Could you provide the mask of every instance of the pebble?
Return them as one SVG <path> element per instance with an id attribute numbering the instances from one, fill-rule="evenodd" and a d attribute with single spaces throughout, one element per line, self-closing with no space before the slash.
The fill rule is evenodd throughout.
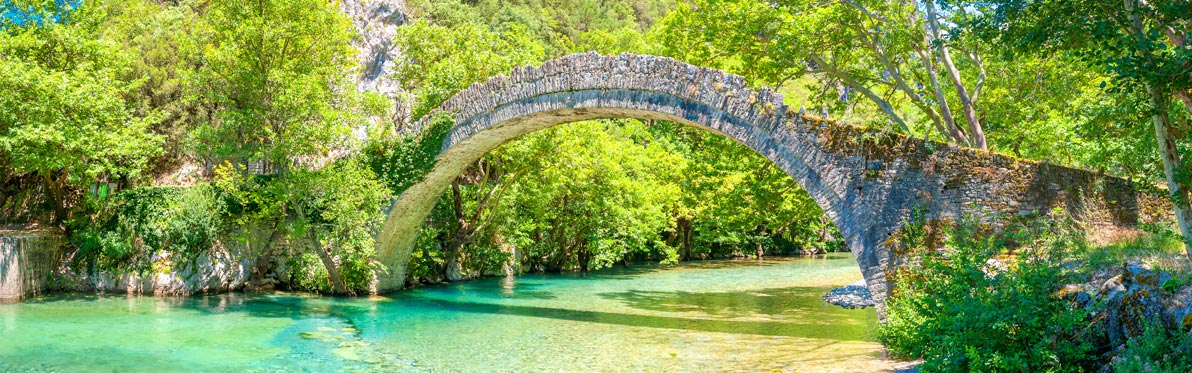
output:
<path id="1" fill-rule="evenodd" d="M 834 289 L 823 295 L 823 299 L 829 303 L 846 308 L 862 308 L 874 306 L 875 303 L 869 289 L 863 279 L 852 284 Z"/>

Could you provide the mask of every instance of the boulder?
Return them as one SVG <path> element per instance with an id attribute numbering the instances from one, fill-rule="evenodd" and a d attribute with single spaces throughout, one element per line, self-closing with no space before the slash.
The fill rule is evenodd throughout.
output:
<path id="1" fill-rule="evenodd" d="M 1104 316 L 1105 329 L 1112 346 L 1124 344 L 1127 340 L 1140 334 L 1147 323 L 1159 321 L 1163 318 L 1164 310 L 1163 296 L 1158 285 L 1159 276 L 1147 266 L 1133 262 L 1125 265 L 1121 276 L 1110 279 L 1102 285 L 1102 290 L 1106 296 Z"/>

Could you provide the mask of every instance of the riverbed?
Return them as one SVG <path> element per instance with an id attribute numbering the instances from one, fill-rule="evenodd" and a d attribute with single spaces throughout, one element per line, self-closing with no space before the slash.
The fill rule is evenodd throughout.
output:
<path id="1" fill-rule="evenodd" d="M 890 371 L 894 363 L 882 357 L 882 348 L 873 335 L 877 319 L 874 309 L 845 309 L 825 303 L 820 297 L 827 291 L 862 278 L 855 262 L 848 253 L 814 259 L 800 258 L 693 262 L 675 266 L 639 265 L 592 272 L 493 278 L 407 290 L 386 297 L 340 298 L 291 293 L 214 295 L 174 298 L 80 295 L 56 295 L 0 306 L 0 371 L 421 371 L 476 372 L 541 371 L 573 372 L 584 371 Z"/>

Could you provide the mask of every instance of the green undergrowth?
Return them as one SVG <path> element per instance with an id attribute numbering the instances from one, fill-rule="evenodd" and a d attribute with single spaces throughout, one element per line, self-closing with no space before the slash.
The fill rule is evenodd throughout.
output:
<path id="1" fill-rule="evenodd" d="M 227 204 L 217 189 L 208 183 L 191 187 L 150 187 L 130 189 L 119 193 L 109 200 L 98 202 L 94 214 L 73 223 L 81 226 L 72 236 L 71 241 L 77 250 L 70 265 L 77 270 L 94 269 L 145 275 L 155 270 L 166 272 L 171 268 L 154 268 L 162 251 L 170 250 L 173 263 L 188 263 L 209 249 L 221 230 L 223 216 L 227 210 Z"/>
<path id="2" fill-rule="evenodd" d="M 908 264 L 893 275 L 894 289 L 887 303 L 887 322 L 878 327 L 878 337 L 897 356 L 925 360 L 921 367 L 924 372 L 1003 371 L 1059 372 L 1095 371 L 1110 363 L 1118 372 L 1167 371 L 1189 371 L 1192 367 L 1192 334 L 1187 330 L 1170 330 L 1154 325 L 1112 355 L 1118 357 L 1106 362 L 1109 351 L 1093 343 L 1104 331 L 1097 316 L 1106 304 L 1096 300 L 1088 307 L 1078 306 L 1061 291 L 1066 285 L 1084 282 L 1094 273 L 1134 259 L 1177 274 L 1162 287 L 1170 292 L 1192 282 L 1177 236 L 1154 227 L 1132 239 L 1105 246 L 1090 245 L 1079 227 L 1062 219 L 1041 218 L 1014 223 L 1000 232 L 970 219 L 941 225 L 920 219 L 907 225 L 906 232 L 935 231 L 933 235 L 908 234 L 904 243 Z"/>
<path id="3" fill-rule="evenodd" d="M 1071 260 L 1084 263 L 1084 267 L 1094 270 L 1117 266 L 1125 262 L 1136 260 L 1149 265 L 1155 269 L 1169 272 L 1175 274 L 1183 274 L 1192 273 L 1192 263 L 1185 254 L 1184 247 L 1178 232 L 1172 225 L 1148 225 L 1138 234 L 1118 240 L 1106 245 L 1086 245 L 1075 251 Z"/>
<path id="4" fill-rule="evenodd" d="M 887 301 L 887 322 L 878 328 L 879 338 L 897 355 L 924 359 L 923 371 L 1077 371 L 1090 366 L 1092 346 L 1080 335 L 1086 314 L 1083 310 L 1070 310 L 1065 302 L 1055 295 L 1063 285 L 1074 280 L 1073 273 L 1064 270 L 1060 260 L 1077 238 L 1058 228 L 1036 233 L 1035 237 L 1017 250 L 1013 261 L 1004 267 L 989 264 L 988 260 L 1006 251 L 1005 243 L 973 221 L 963 221 L 953 225 L 942 225 L 945 250 L 925 249 L 921 242 L 911 242 L 910 253 L 914 260 L 896 274 L 893 294 Z"/>

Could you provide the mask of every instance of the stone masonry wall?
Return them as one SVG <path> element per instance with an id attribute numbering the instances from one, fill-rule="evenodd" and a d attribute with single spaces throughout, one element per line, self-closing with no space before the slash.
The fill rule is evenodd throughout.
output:
<path id="1" fill-rule="evenodd" d="M 23 298 L 40 295 L 45 291 L 49 279 L 58 265 L 61 251 L 65 241 L 62 235 L 54 232 L 30 231 L 0 231 L 0 301 L 18 301 Z"/>

